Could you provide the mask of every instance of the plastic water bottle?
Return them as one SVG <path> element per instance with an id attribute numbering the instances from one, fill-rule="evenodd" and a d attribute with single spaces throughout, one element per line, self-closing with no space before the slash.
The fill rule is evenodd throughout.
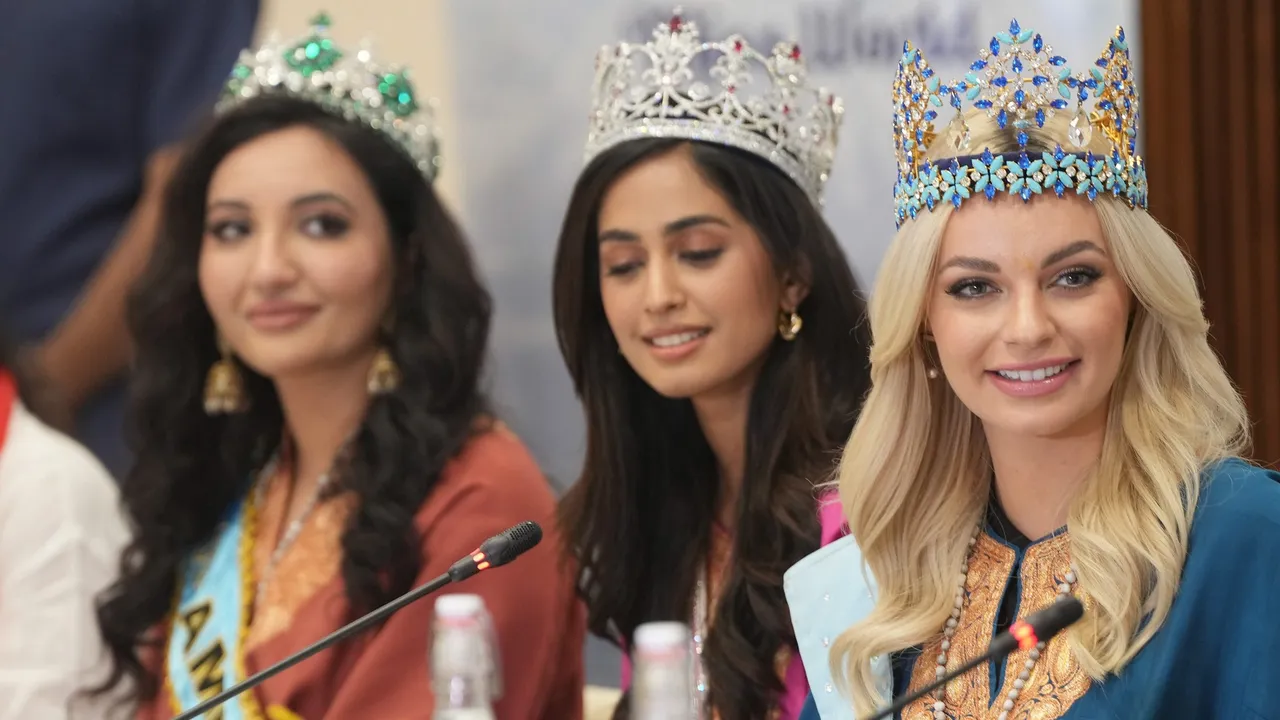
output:
<path id="1" fill-rule="evenodd" d="M 437 599 L 432 633 L 431 666 L 435 699 L 434 720 L 495 720 L 492 702 L 501 695 L 499 666 L 492 622 L 481 598 L 473 594 L 446 594 Z"/>
<path id="2" fill-rule="evenodd" d="M 635 670 L 631 694 L 632 716 L 635 720 L 690 720 L 696 717 L 696 707 L 692 681 L 691 636 L 688 626 L 677 622 L 650 622 L 637 627 L 634 637 L 634 658 Z"/>

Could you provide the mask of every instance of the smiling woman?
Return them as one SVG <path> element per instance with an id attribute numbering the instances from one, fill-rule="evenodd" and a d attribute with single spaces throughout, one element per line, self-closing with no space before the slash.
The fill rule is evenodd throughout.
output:
<path id="1" fill-rule="evenodd" d="M 307 53 L 269 46 L 245 59 L 273 67 L 270 73 L 243 66 L 232 73 L 218 117 L 192 142 L 169 187 L 161 239 L 131 303 L 131 324 L 137 344 L 134 432 L 138 461 L 123 484 L 123 501 L 136 529 L 118 581 L 100 603 L 99 621 L 116 665 L 110 683 L 136 688 L 143 718 L 169 718 L 303 648 L 366 612 L 441 574 L 484 539 L 527 519 L 547 525 L 547 539 L 510 568 L 467 581 L 488 607 L 502 654 L 503 698 L 489 698 L 501 720 L 573 720 L 581 716 L 583 621 L 553 525 L 554 499 L 542 474 L 519 440 L 491 415 L 481 385 L 491 312 L 490 298 L 475 270 L 465 238 L 433 190 L 437 159 L 431 118 L 419 110 L 407 80 L 371 64 L 366 54 L 317 58 L 317 67 L 293 62 Z M 431 715 L 434 700 L 427 649 L 432 605 L 418 602 L 400 610 L 367 635 L 339 645 L 231 700 L 224 717 L 390 718 Z M 279 76 L 275 62 L 294 71 L 279 87 L 244 84 Z M 332 48 L 322 23 L 301 46 Z M 370 92 L 386 92 L 376 109 L 366 101 Z"/>
<path id="2" fill-rule="evenodd" d="M 893 697 L 909 700 L 901 717 L 1026 719 L 1272 717 L 1280 701 L 1277 656 L 1280 537 L 1280 476 L 1239 459 L 1250 433 L 1243 403 L 1211 347 L 1193 271 L 1173 238 L 1145 211 L 1146 181 L 1136 139 L 1138 107 L 1122 29 L 1082 77 L 1071 76 L 1040 35 L 1013 22 L 993 37 L 966 81 L 946 86 L 908 43 L 895 86 L 899 228 L 884 259 L 871 305 L 873 386 L 841 460 L 838 485 L 851 536 L 788 570 L 788 598 L 809 674 L 831 679 L 812 705 L 824 720 L 869 716 Z M 935 689 L 932 684 L 985 654 L 997 633 L 1070 594 L 1086 609 L 1073 627 L 992 661 L 990 672 L 968 672 Z M 1047 114 L 1041 72 L 1057 72 L 1082 105 L 1094 93 L 1098 111 Z M 930 124 L 943 100 L 930 92 L 951 95 L 957 113 L 939 133 Z M 1225 617 L 1249 633 L 1218 632 Z M 964 108 L 961 94 L 971 82 L 975 108 Z"/>
<path id="3" fill-rule="evenodd" d="M 743 123 L 722 115 L 699 116 L 687 107 L 696 90 L 668 86 L 667 123 L 625 105 L 627 98 L 653 95 L 611 91 L 612 81 L 642 85 L 647 75 L 633 65 L 611 66 L 613 54 L 603 54 L 587 165 L 574 188 L 561 231 L 555 264 L 554 309 L 561 350 L 587 414 L 587 451 L 582 476 L 561 503 L 561 522 L 583 567 L 581 586 L 592 631 L 627 649 L 639 624 L 678 618 L 694 628 L 699 717 L 795 719 L 808 686 L 783 596 L 782 571 L 840 531 L 821 524 L 817 486 L 829 476 L 866 391 L 868 345 L 862 296 L 846 258 L 820 211 L 821 190 L 834 153 L 840 105 L 814 87 L 789 85 L 803 74 L 798 49 L 783 43 L 766 59 L 737 39 L 701 46 L 696 26 L 677 15 L 658 27 L 650 50 L 673 67 L 708 65 L 721 53 L 735 53 L 807 106 L 806 111 L 767 110 L 796 124 L 770 136 L 753 130 L 777 119 Z M 627 695 L 616 717 L 627 717 L 631 706 Z M 751 107 L 760 108 L 782 96 L 770 94 Z"/>

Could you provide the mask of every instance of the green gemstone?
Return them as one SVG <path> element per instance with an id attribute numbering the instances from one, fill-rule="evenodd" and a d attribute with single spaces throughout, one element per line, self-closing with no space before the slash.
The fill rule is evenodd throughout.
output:
<path id="1" fill-rule="evenodd" d="M 239 64 L 233 68 L 233 76 L 239 79 L 246 79 L 252 74 L 252 70 L 247 65 Z"/>
<path id="2" fill-rule="evenodd" d="M 327 29 L 331 24 L 330 16 L 325 12 L 322 11 L 311 19 L 311 24 L 318 32 Z"/>
<path id="3" fill-rule="evenodd" d="M 306 75 L 329 69 L 344 56 L 335 46 L 331 39 L 317 36 L 312 36 L 294 47 L 286 56 L 287 61 L 290 67 Z"/>
<path id="4" fill-rule="evenodd" d="M 388 108 L 401 117 L 407 117 L 417 110 L 418 106 L 414 98 L 412 86 L 404 75 L 399 73 L 385 73 L 378 84 L 378 89 Z"/>

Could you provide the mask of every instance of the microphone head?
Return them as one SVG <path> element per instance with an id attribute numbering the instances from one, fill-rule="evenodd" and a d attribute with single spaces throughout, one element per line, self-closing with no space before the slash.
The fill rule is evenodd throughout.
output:
<path id="1" fill-rule="evenodd" d="M 539 544 L 543 535 L 542 529 L 536 522 L 526 521 L 512 527 L 493 537 L 483 543 L 480 549 L 485 553 L 491 566 L 499 566 L 507 563 Z"/>
<path id="2" fill-rule="evenodd" d="M 1018 646 L 1025 650 L 1035 646 L 1039 642 L 1045 642 L 1079 620 L 1084 614 L 1083 604 L 1076 597 L 1068 595 L 1043 609 L 1014 624 L 1009 631 L 1018 642 Z"/>

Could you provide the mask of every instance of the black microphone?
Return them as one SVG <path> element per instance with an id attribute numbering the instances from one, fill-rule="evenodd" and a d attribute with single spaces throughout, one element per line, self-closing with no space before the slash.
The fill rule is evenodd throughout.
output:
<path id="1" fill-rule="evenodd" d="M 956 670 L 945 675 L 940 679 L 898 700 L 890 706 L 864 720 L 880 720 L 891 718 L 911 704 L 978 666 L 988 662 L 1002 659 L 1017 649 L 1030 650 L 1041 642 L 1046 642 L 1082 617 L 1084 612 L 1083 604 L 1073 596 L 1066 596 L 1043 609 L 1013 624 L 1008 631 L 1000 634 L 991 642 L 986 653 L 967 662 Z"/>
<path id="2" fill-rule="evenodd" d="M 539 543 L 542 538 L 542 529 L 536 522 L 525 521 L 488 539 L 474 551 L 451 566 L 446 573 L 346 625 L 313 644 L 197 705 L 173 720 L 192 720 L 261 683 L 267 679 L 309 657 L 368 628 L 400 609 L 452 583 L 464 580 L 482 571 L 507 564 Z"/>

